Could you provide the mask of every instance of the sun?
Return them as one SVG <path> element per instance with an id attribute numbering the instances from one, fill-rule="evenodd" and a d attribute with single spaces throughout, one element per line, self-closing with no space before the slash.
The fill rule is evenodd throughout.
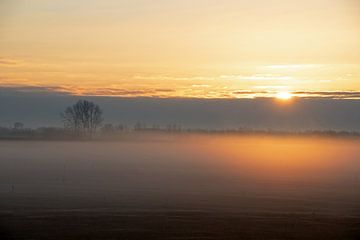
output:
<path id="1" fill-rule="evenodd" d="M 293 96 L 290 92 L 286 92 L 282 91 L 284 92 L 279 92 L 276 94 L 276 98 L 280 100 L 290 100 Z"/>

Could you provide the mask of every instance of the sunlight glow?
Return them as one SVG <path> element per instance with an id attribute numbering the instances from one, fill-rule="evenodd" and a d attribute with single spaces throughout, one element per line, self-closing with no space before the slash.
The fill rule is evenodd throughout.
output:
<path id="1" fill-rule="evenodd" d="M 292 98 L 293 97 L 291 93 L 289 92 L 279 92 L 276 94 L 276 98 L 282 100 L 288 100 Z"/>

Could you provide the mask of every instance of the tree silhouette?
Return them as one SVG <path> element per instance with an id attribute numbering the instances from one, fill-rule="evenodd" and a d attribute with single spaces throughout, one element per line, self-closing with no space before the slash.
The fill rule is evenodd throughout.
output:
<path id="1" fill-rule="evenodd" d="M 99 106 L 90 101 L 84 100 L 79 100 L 77 103 L 71 106 L 67 107 L 63 113 L 61 113 L 61 117 L 65 128 L 69 129 L 74 132 L 78 136 L 85 136 L 92 137 L 96 131 L 98 127 L 100 127 L 103 120 L 102 117 L 102 111 Z"/>

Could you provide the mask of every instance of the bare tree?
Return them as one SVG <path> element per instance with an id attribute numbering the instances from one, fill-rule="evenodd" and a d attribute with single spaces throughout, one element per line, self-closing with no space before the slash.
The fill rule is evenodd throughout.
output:
<path id="1" fill-rule="evenodd" d="M 92 137 L 96 131 L 98 127 L 100 127 L 103 120 L 102 117 L 102 111 L 99 106 L 89 101 L 83 100 L 79 100 L 77 103 L 71 106 L 67 107 L 63 113 L 60 114 L 64 124 L 64 127 L 71 130 L 76 134 L 82 136 L 87 136 Z"/>

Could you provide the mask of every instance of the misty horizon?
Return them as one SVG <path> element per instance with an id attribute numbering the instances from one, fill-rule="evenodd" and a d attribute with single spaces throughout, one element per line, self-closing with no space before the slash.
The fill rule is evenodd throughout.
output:
<path id="1" fill-rule="evenodd" d="M 24 92 L 13 92 L 0 89 L 0 126 L 10 127 L 16 122 L 22 122 L 27 127 L 33 128 L 46 126 L 51 127 L 62 127 L 62 122 L 59 114 L 68 106 L 80 99 L 88 99 L 95 102 L 103 109 L 104 123 L 117 125 L 122 124 L 130 127 L 137 123 L 147 124 L 148 127 L 155 125 L 165 126 L 169 124 L 177 124 L 184 128 L 198 128 L 214 130 L 219 129 L 233 129 L 246 128 L 260 130 L 270 129 L 274 130 L 295 131 L 323 130 L 348 131 L 360 131 L 360 100 L 348 100 L 313 98 L 308 99 L 300 98 L 292 100 L 291 104 L 282 103 L 270 98 L 244 99 L 207 99 L 185 98 L 146 98 L 142 97 L 132 98 L 84 96 L 74 96 L 63 94 Z"/>

